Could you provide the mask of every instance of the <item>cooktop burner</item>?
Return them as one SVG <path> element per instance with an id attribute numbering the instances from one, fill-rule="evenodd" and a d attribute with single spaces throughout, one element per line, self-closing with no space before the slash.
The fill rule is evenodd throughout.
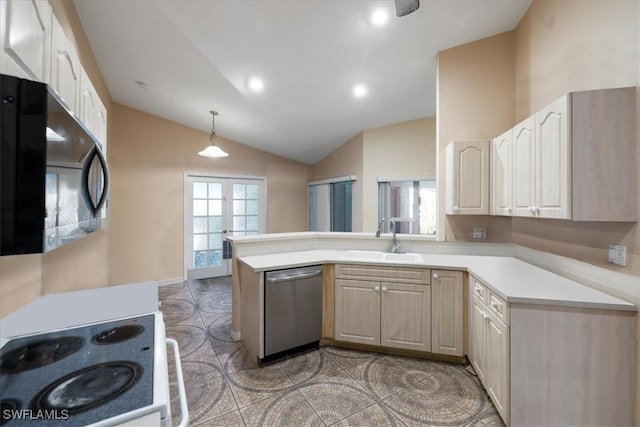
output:
<path id="1" fill-rule="evenodd" d="M 116 343 L 128 340 L 139 335 L 144 329 L 142 326 L 138 325 L 129 324 L 106 330 L 94 336 L 92 340 L 95 344 L 104 345 Z"/>
<path id="2" fill-rule="evenodd" d="M 57 427 L 79 427 L 93 424 L 152 405 L 154 397 L 155 314 L 103 322 L 39 334 L 12 338 L 0 350 L 0 400 L 2 404 L 2 427 L 38 426 Z M 38 419 L 42 415 L 53 418 Z"/>
<path id="3" fill-rule="evenodd" d="M 29 343 L 9 351 L 0 351 L 0 374 L 13 374 L 41 367 L 53 363 L 66 357 L 74 353 L 84 345 L 84 341 L 81 337 L 73 336 L 67 336 L 37 341 Z"/>
<path id="4" fill-rule="evenodd" d="M 142 373 L 142 367 L 136 363 L 130 362 L 109 362 L 88 367 L 72 373 L 57 380 L 49 385 L 34 397 L 32 405 L 33 409 L 49 409 L 68 410 L 69 414 L 85 411 L 100 405 L 118 396 L 126 391 L 136 383 Z"/>

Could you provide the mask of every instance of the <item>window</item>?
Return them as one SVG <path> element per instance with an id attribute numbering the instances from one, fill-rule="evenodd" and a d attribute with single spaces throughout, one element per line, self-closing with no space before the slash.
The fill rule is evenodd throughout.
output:
<path id="1" fill-rule="evenodd" d="M 346 177 L 329 180 L 317 181 L 308 184 L 309 196 L 309 231 L 338 231 L 351 232 L 353 211 L 352 204 L 352 195 L 353 181 L 352 177 Z"/>
<path id="2" fill-rule="evenodd" d="M 391 218 L 396 224 L 396 232 L 406 234 L 419 234 L 436 235 L 436 207 L 436 178 L 410 179 L 385 179 L 379 178 L 378 190 L 379 194 L 378 201 L 378 221 L 384 217 Z M 383 225 L 382 232 L 390 232 L 390 226 L 388 222 Z"/>

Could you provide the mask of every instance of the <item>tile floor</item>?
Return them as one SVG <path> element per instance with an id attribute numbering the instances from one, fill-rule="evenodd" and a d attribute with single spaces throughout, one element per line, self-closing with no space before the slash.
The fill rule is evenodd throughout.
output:
<path id="1" fill-rule="evenodd" d="M 252 366 L 241 343 L 233 342 L 229 335 L 231 320 L 231 283 L 228 277 L 160 287 L 160 297 L 168 336 L 179 341 L 190 416 L 190 426 L 503 426 L 497 412 L 477 380 L 460 365 L 411 358 L 348 350 L 335 347 L 325 347 L 261 367 Z M 173 368 L 170 373 L 174 426 L 179 422 L 179 408 Z"/>

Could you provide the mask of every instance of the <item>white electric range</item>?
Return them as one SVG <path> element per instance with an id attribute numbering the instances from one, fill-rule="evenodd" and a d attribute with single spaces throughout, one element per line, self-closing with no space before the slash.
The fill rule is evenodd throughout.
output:
<path id="1" fill-rule="evenodd" d="M 3 427 L 40 425 L 57 426 L 171 426 L 171 414 L 166 346 L 171 346 L 174 351 L 182 420 L 179 426 L 186 426 L 188 422 L 188 411 L 177 342 L 166 338 L 162 313 L 158 311 L 157 282 L 135 284 L 45 296 L 0 320 L 0 423 Z"/>

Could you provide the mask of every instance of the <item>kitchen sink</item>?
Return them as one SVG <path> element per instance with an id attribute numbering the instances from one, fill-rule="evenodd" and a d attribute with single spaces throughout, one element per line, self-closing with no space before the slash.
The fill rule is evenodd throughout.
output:
<path id="1" fill-rule="evenodd" d="M 348 250 L 343 256 L 342 258 L 362 261 L 372 261 L 395 262 L 418 263 L 423 263 L 424 261 L 420 254 L 412 253 L 392 253 L 377 251 Z"/>

